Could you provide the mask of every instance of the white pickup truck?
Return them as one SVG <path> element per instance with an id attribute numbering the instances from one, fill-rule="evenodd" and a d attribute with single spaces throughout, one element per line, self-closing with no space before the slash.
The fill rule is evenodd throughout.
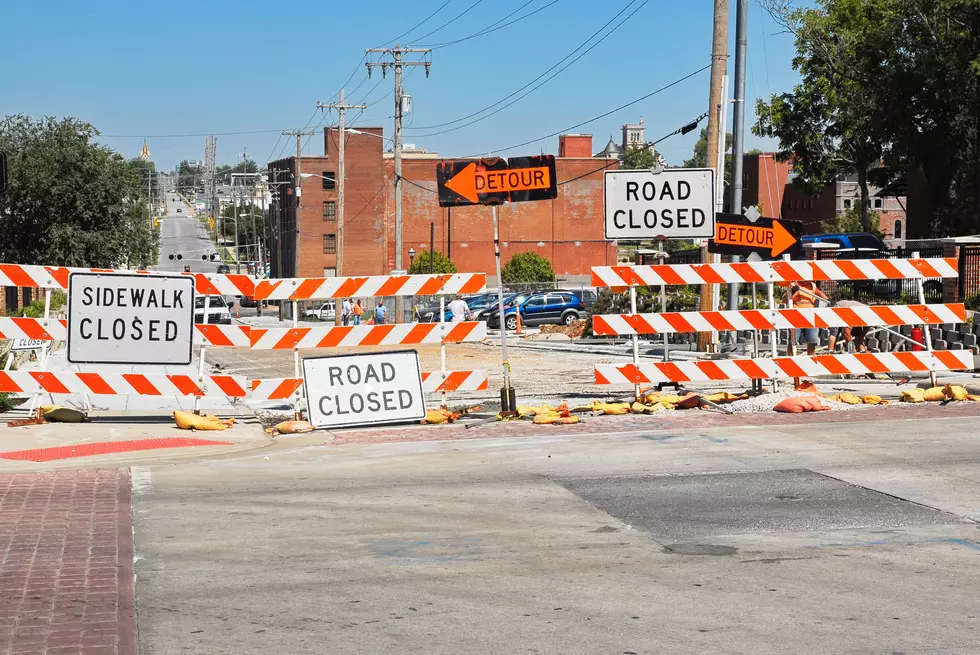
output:
<path id="1" fill-rule="evenodd" d="M 323 321 L 334 321 L 336 316 L 336 309 L 335 302 L 331 301 L 322 304 L 321 306 L 309 309 L 304 312 L 304 319 L 313 319 Z"/>

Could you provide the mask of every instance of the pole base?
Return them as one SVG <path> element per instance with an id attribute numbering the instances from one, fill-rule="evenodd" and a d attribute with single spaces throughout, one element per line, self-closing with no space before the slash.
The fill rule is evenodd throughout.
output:
<path id="1" fill-rule="evenodd" d="M 516 390 L 512 387 L 503 387 L 500 389 L 501 405 L 501 412 L 515 412 L 517 407 L 516 396 Z"/>

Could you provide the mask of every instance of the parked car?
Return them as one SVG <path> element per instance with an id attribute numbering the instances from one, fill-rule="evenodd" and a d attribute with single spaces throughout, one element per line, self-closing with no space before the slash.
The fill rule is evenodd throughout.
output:
<path id="1" fill-rule="evenodd" d="M 207 296 L 208 300 L 207 305 L 208 305 L 207 312 L 208 318 L 207 323 L 212 324 L 221 324 L 230 325 L 232 321 L 229 309 L 228 304 L 222 296 Z M 205 296 L 195 296 L 195 303 L 194 322 L 199 324 L 204 322 Z"/>
<path id="2" fill-rule="evenodd" d="M 304 313 L 304 318 L 325 321 L 335 321 L 336 317 L 336 307 L 335 302 L 331 301 L 324 303 L 318 307 L 307 309 Z"/>
<path id="3" fill-rule="evenodd" d="M 463 298 L 472 313 L 475 321 L 478 314 L 497 298 L 495 294 L 480 294 L 482 295 L 468 296 Z M 420 322 L 439 322 L 439 303 L 432 303 L 423 307 L 418 310 Z M 445 321 L 449 322 L 452 318 L 451 313 L 448 309 L 449 300 L 447 299 L 446 304 L 447 308 L 445 311 Z"/>
<path id="4" fill-rule="evenodd" d="M 871 249 L 881 251 L 887 251 L 889 250 L 885 243 L 878 237 L 869 233 L 833 233 L 829 234 L 820 234 L 804 235 L 801 240 L 803 244 L 814 243 L 822 243 L 835 244 L 841 249 Z"/>
<path id="5" fill-rule="evenodd" d="M 230 267 L 226 264 L 218 264 L 216 272 L 219 274 L 229 274 L 230 272 Z"/>
<path id="6" fill-rule="evenodd" d="M 591 309 L 597 300 L 597 294 L 595 290 L 589 289 L 574 289 L 572 290 L 556 289 L 555 292 L 566 293 L 571 293 L 577 296 L 581 300 L 587 311 L 591 311 Z"/>
<path id="7" fill-rule="evenodd" d="M 182 210 L 179 206 L 176 210 L 176 213 L 182 213 Z"/>
<path id="8" fill-rule="evenodd" d="M 516 329 L 517 319 L 517 313 L 520 312 L 522 324 L 529 327 L 550 324 L 562 324 L 567 325 L 583 317 L 586 312 L 585 307 L 580 298 L 572 292 L 559 290 L 534 293 L 522 299 L 517 299 L 509 305 L 505 303 L 504 312 L 506 326 L 508 330 Z M 487 319 L 488 327 L 499 328 L 499 313 L 490 315 Z"/>
<path id="9" fill-rule="evenodd" d="M 258 306 L 258 302 L 252 297 L 246 296 L 239 296 L 238 299 L 239 305 L 242 307 L 246 307 L 253 308 Z"/>
<path id="10" fill-rule="evenodd" d="M 478 320 L 488 321 L 491 316 L 495 317 L 499 315 L 498 303 L 496 294 L 492 294 L 489 304 L 483 309 L 479 313 L 475 313 L 475 318 Z M 513 304 L 522 302 L 533 293 L 538 292 L 524 292 L 520 293 L 504 293 L 504 306 L 505 310 Z"/>

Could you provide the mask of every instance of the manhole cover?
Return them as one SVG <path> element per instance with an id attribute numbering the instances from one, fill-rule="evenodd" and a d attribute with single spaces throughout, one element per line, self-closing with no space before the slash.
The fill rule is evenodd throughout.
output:
<path id="1" fill-rule="evenodd" d="M 852 528 L 882 528 L 963 522 L 957 517 L 806 470 L 790 470 L 682 476 L 657 476 L 564 478 L 557 481 L 598 508 L 656 539 L 673 538 L 682 540 L 713 535 L 749 534 L 763 532 L 792 532 Z"/>

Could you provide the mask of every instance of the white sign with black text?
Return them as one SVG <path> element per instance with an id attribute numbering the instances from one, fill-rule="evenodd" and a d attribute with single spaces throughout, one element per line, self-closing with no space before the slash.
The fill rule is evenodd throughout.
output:
<path id="1" fill-rule="evenodd" d="M 604 175 L 604 214 L 605 238 L 609 240 L 678 239 L 712 238 L 714 234 L 715 187 L 713 169 L 666 169 L 656 174 L 646 169 L 607 171 Z"/>
<path id="2" fill-rule="evenodd" d="M 424 418 L 426 411 L 417 351 L 395 351 L 372 354 L 330 356 L 303 359 L 303 375 L 310 423 L 317 428 L 334 428 L 373 424 L 415 421 Z"/>
<path id="3" fill-rule="evenodd" d="M 193 338 L 194 279 L 189 276 L 160 276 L 84 273 L 72 273 L 69 278 L 67 359 L 71 363 L 136 364 L 145 365 L 185 365 L 191 363 Z"/>
<path id="4" fill-rule="evenodd" d="M 12 340 L 10 351 L 21 351 L 44 350 L 50 342 L 45 340 L 22 338 Z"/>

